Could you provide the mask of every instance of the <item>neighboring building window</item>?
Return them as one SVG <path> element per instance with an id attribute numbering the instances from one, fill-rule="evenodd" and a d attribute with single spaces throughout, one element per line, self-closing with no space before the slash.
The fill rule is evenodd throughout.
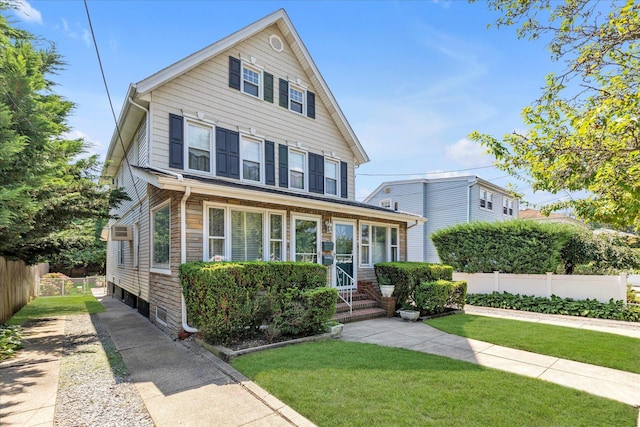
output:
<path id="1" fill-rule="evenodd" d="M 381 207 L 390 209 L 391 207 L 391 200 L 389 199 L 379 200 L 379 206 Z"/>
<path id="2" fill-rule="evenodd" d="M 124 266 L 124 246 L 125 241 L 118 241 L 117 250 L 117 262 L 119 266 Z"/>
<path id="3" fill-rule="evenodd" d="M 324 167 L 325 181 L 325 193 L 331 195 L 338 195 L 338 163 L 335 161 L 325 159 Z"/>
<path id="4" fill-rule="evenodd" d="M 377 263 L 391 261 L 399 261 L 398 228 L 389 226 L 383 226 L 368 224 L 361 224 L 361 239 L 360 264 L 366 266 L 372 266 Z"/>
<path id="5" fill-rule="evenodd" d="M 151 245 L 152 249 L 152 268 L 169 269 L 170 265 L 170 204 L 168 203 L 152 211 L 152 231 L 151 229 L 152 239 Z"/>
<path id="6" fill-rule="evenodd" d="M 503 214 L 511 216 L 513 216 L 513 209 L 514 203 L 513 199 L 503 198 Z"/>
<path id="7" fill-rule="evenodd" d="M 304 106 L 305 102 L 304 91 L 290 84 L 289 89 L 289 110 L 302 114 L 304 114 Z"/>
<path id="8" fill-rule="evenodd" d="M 261 165 L 262 161 L 261 156 L 262 150 L 262 146 L 261 142 L 243 137 L 242 140 L 242 179 L 260 182 L 261 180 Z"/>
<path id="9" fill-rule="evenodd" d="M 139 222 L 136 222 L 133 227 L 133 267 L 138 269 L 139 265 Z"/>
<path id="10" fill-rule="evenodd" d="M 283 259 L 283 215 L 279 213 L 272 213 L 265 211 L 233 209 L 229 207 L 210 207 L 208 215 L 208 252 L 206 256 L 213 261 L 241 261 L 270 260 L 274 261 Z M 264 241 L 267 233 L 269 237 L 268 242 Z"/>
<path id="11" fill-rule="evenodd" d="M 289 188 L 305 189 L 306 158 L 305 153 L 292 150 L 289 150 L 288 160 L 289 174 Z"/>
<path id="12" fill-rule="evenodd" d="M 261 73 L 256 70 L 243 65 L 242 75 L 243 81 L 243 92 L 256 97 L 260 97 L 260 88 L 261 86 L 260 81 L 260 77 Z"/>
<path id="13" fill-rule="evenodd" d="M 187 123 L 187 130 L 188 164 L 188 169 L 207 172 L 211 172 L 211 151 L 212 131 L 211 127 L 198 125 L 194 123 Z"/>
<path id="14" fill-rule="evenodd" d="M 493 208 L 493 193 L 488 191 L 484 189 L 480 189 L 480 207 L 485 209 L 492 210 Z"/>

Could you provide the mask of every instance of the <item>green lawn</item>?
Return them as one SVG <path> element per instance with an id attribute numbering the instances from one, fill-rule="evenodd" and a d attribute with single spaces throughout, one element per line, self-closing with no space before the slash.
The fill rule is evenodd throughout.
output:
<path id="1" fill-rule="evenodd" d="M 247 355 L 234 360 L 233 366 L 284 402 L 319 426 L 577 426 L 636 426 L 638 411 L 631 406 L 546 382 L 491 369 L 470 363 L 409 350 L 332 340 L 328 341 L 294 345 Z"/>
<path id="2" fill-rule="evenodd" d="M 67 296 L 38 297 L 24 307 L 11 318 L 7 322 L 8 325 L 20 325 L 29 319 L 33 319 L 87 313 L 91 314 L 106 311 L 101 303 L 92 295 L 71 295 Z"/>
<path id="3" fill-rule="evenodd" d="M 530 322 L 471 315 L 459 314 L 426 320 L 425 323 L 438 329 L 449 333 L 492 343 L 503 346 L 610 368 L 636 373 L 640 373 L 640 339 L 595 331 Z"/>

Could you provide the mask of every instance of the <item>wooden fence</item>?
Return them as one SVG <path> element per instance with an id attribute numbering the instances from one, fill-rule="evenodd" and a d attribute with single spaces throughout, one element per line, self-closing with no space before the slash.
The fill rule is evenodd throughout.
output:
<path id="1" fill-rule="evenodd" d="M 0 323 L 4 323 L 32 299 L 37 295 L 38 285 L 38 266 L 28 266 L 22 261 L 9 261 L 0 256 Z"/>

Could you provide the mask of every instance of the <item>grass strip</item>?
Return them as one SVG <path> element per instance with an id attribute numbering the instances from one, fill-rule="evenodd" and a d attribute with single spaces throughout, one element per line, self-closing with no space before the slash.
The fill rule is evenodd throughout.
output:
<path id="1" fill-rule="evenodd" d="M 87 313 L 92 314 L 106 311 L 99 301 L 92 295 L 70 295 L 67 296 L 38 297 L 25 306 L 6 322 L 9 325 L 21 325 L 26 321 L 30 319 L 35 319 Z"/>
<path id="2" fill-rule="evenodd" d="M 460 314 L 426 320 L 425 323 L 444 332 L 508 347 L 590 364 L 636 373 L 640 373 L 640 339 L 602 332 L 538 323 L 473 315 Z"/>
<path id="3" fill-rule="evenodd" d="M 284 402 L 319 426 L 450 426 L 454 425 L 475 426 L 556 426 L 597 425 L 636 426 L 637 409 L 625 404 L 539 380 L 508 373 L 449 358 L 401 349 L 332 340 L 328 341 L 295 345 L 247 355 L 233 360 L 233 366 Z"/>

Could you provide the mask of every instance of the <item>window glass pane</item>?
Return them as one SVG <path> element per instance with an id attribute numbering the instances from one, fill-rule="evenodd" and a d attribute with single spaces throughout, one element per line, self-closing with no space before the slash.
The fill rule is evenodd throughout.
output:
<path id="1" fill-rule="evenodd" d="M 225 253 L 225 240 L 220 238 L 213 238 L 209 240 L 209 254 L 210 260 L 226 260 Z"/>
<path id="2" fill-rule="evenodd" d="M 210 171 L 210 150 L 211 130 L 208 128 L 199 126 L 192 124 L 188 124 L 188 160 L 190 169 L 205 171 Z"/>
<path id="3" fill-rule="evenodd" d="M 263 260 L 263 230 L 262 213 L 256 212 L 251 212 L 231 211 L 231 230 L 232 252 L 231 257 L 232 261 L 240 261 Z"/>
<path id="4" fill-rule="evenodd" d="M 295 102 L 302 104 L 303 102 L 303 92 L 291 87 L 290 90 L 290 99 Z"/>
<path id="5" fill-rule="evenodd" d="M 304 167 L 304 159 L 305 157 L 303 153 L 301 153 L 290 151 L 289 154 L 289 169 L 303 172 L 305 168 Z"/>
<path id="6" fill-rule="evenodd" d="M 260 176 L 261 144 L 257 142 L 248 140 L 243 140 L 242 143 L 243 167 L 243 178 L 249 180 L 260 181 Z"/>
<path id="7" fill-rule="evenodd" d="M 361 225 L 361 240 L 363 244 L 368 244 L 369 242 L 369 225 Z"/>
<path id="8" fill-rule="evenodd" d="M 292 171 L 290 172 L 290 176 L 289 183 L 291 188 L 305 189 L 304 188 L 304 173 L 300 172 Z"/>
<path id="9" fill-rule="evenodd" d="M 301 114 L 303 113 L 303 108 L 302 104 L 292 101 L 291 104 L 291 110 Z"/>
<path id="10" fill-rule="evenodd" d="M 370 261 L 369 251 L 369 247 L 367 246 L 362 246 L 361 249 L 361 264 L 365 265 L 369 265 Z"/>
<path id="11" fill-rule="evenodd" d="M 382 227 L 372 226 L 372 263 L 374 264 L 387 261 L 387 227 Z"/>
<path id="12" fill-rule="evenodd" d="M 391 245 L 393 246 L 397 246 L 398 244 L 397 237 L 398 231 L 399 230 L 395 228 L 391 228 Z"/>
<path id="13" fill-rule="evenodd" d="M 328 178 L 326 178 L 325 181 L 325 190 L 327 194 L 331 194 L 336 195 L 337 193 L 337 185 L 336 180 Z"/>
<path id="14" fill-rule="evenodd" d="M 224 209 L 214 208 L 209 208 L 209 235 L 212 237 L 225 237 L 224 226 Z"/>
<path id="15" fill-rule="evenodd" d="M 295 232 L 296 254 L 296 261 L 301 262 L 317 262 L 317 222 L 310 220 L 303 220 L 297 219 L 295 222 Z"/>
<path id="16" fill-rule="evenodd" d="M 281 261 L 282 259 L 282 251 L 283 243 L 280 241 L 271 241 L 270 246 L 270 260 L 273 261 Z"/>
<path id="17" fill-rule="evenodd" d="M 337 163 L 331 161 L 327 161 L 326 163 L 325 161 L 325 176 L 330 178 L 337 179 Z"/>
<path id="18" fill-rule="evenodd" d="M 271 239 L 282 239 L 282 215 L 276 214 L 272 214 L 270 217 L 270 235 Z"/>
<path id="19" fill-rule="evenodd" d="M 168 205 L 153 212 L 153 267 L 168 268 L 169 266 L 170 250 L 170 206 Z"/>

